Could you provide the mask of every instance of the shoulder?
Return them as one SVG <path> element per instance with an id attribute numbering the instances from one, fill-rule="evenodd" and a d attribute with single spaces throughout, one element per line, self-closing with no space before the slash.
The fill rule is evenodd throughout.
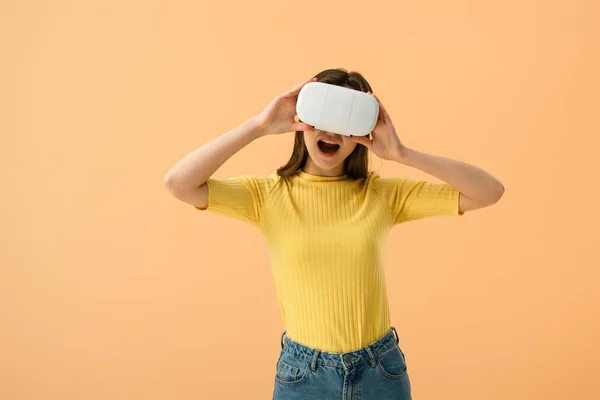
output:
<path id="1" fill-rule="evenodd" d="M 391 190 L 395 190 L 404 178 L 398 177 L 381 177 L 377 172 L 371 172 L 367 178 L 365 183 L 370 189 L 379 193 L 383 193 L 388 192 Z"/>
<path id="2" fill-rule="evenodd" d="M 242 181 L 251 189 L 258 192 L 265 194 L 272 190 L 277 184 L 281 178 L 275 173 L 265 175 L 261 175 L 249 174 L 241 175 L 237 178 Z"/>
<path id="3" fill-rule="evenodd" d="M 280 177 L 275 173 L 266 175 L 246 174 L 240 175 L 236 177 L 230 179 L 238 180 L 248 184 L 263 186 L 268 186 L 273 185 L 279 181 Z"/>

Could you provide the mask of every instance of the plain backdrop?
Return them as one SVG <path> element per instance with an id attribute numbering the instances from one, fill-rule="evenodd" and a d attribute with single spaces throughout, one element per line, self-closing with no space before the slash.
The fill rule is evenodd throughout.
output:
<path id="1" fill-rule="evenodd" d="M 507 190 L 498 204 L 457 217 L 438 217 L 394 226 L 384 255 L 391 314 L 405 352 L 414 399 L 598 399 L 599 331 L 598 319 L 599 293 L 598 174 L 600 59 L 598 50 L 600 7 L 596 1 L 464 1 L 298 2 L 130 1 L 0 1 L 0 177 L 2 184 L 0 215 L 0 396 L 3 400 L 140 399 L 271 399 L 283 327 L 265 243 L 259 231 L 243 222 L 199 211 L 171 196 L 163 185 L 164 173 L 186 154 L 258 113 L 278 94 L 330 67 L 362 72 L 388 110 L 401 139 L 411 148 L 472 163 L 500 178 Z M 214 174 L 214 178 L 271 173 L 286 162 L 292 150 L 293 133 L 261 138 L 238 152 Z M 398 176 L 439 181 L 424 172 L 372 156 L 370 167 L 384 177 Z"/>

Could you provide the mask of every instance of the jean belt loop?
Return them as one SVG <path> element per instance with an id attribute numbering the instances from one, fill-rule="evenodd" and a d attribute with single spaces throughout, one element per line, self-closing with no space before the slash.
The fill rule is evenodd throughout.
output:
<path id="1" fill-rule="evenodd" d="M 399 342 L 399 337 L 397 333 L 396 329 L 393 325 L 391 328 L 393 330 L 395 337 L 397 345 Z"/>
<path id="2" fill-rule="evenodd" d="M 284 335 L 285 335 L 287 331 L 285 330 L 284 330 L 281 336 L 281 346 L 282 350 L 284 346 Z"/>
<path id="3" fill-rule="evenodd" d="M 369 356 L 369 362 L 372 368 L 376 366 L 376 357 L 373 351 L 369 345 L 368 345 L 366 346 L 365 347 L 365 351 L 366 350 Z"/>
<path id="4" fill-rule="evenodd" d="M 316 370 L 316 365 L 317 359 L 320 353 L 320 350 L 316 348 L 313 354 L 310 366 L 311 370 L 314 371 Z"/>

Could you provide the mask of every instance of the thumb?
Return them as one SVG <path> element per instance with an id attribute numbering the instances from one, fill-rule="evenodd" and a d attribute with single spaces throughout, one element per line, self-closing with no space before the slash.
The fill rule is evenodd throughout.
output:
<path id="1" fill-rule="evenodd" d="M 314 128 L 310 125 L 304 123 L 298 122 L 295 123 L 291 125 L 291 131 L 314 131 Z"/>
<path id="2" fill-rule="evenodd" d="M 360 136 L 350 136 L 350 139 L 353 141 L 363 145 L 370 149 L 371 144 L 371 140 L 366 137 Z"/>

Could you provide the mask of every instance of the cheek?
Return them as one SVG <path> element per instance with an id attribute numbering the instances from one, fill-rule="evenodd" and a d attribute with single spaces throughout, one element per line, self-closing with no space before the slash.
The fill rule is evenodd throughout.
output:
<path id="1" fill-rule="evenodd" d="M 304 134 L 304 138 L 305 144 L 309 145 L 310 142 L 310 144 L 314 143 L 315 137 L 316 137 L 316 133 L 312 132 L 306 132 L 305 130 Z"/>
<path id="2" fill-rule="evenodd" d="M 348 155 L 352 153 L 358 144 L 358 143 L 351 141 L 349 141 L 345 143 L 345 151 L 346 155 Z"/>

